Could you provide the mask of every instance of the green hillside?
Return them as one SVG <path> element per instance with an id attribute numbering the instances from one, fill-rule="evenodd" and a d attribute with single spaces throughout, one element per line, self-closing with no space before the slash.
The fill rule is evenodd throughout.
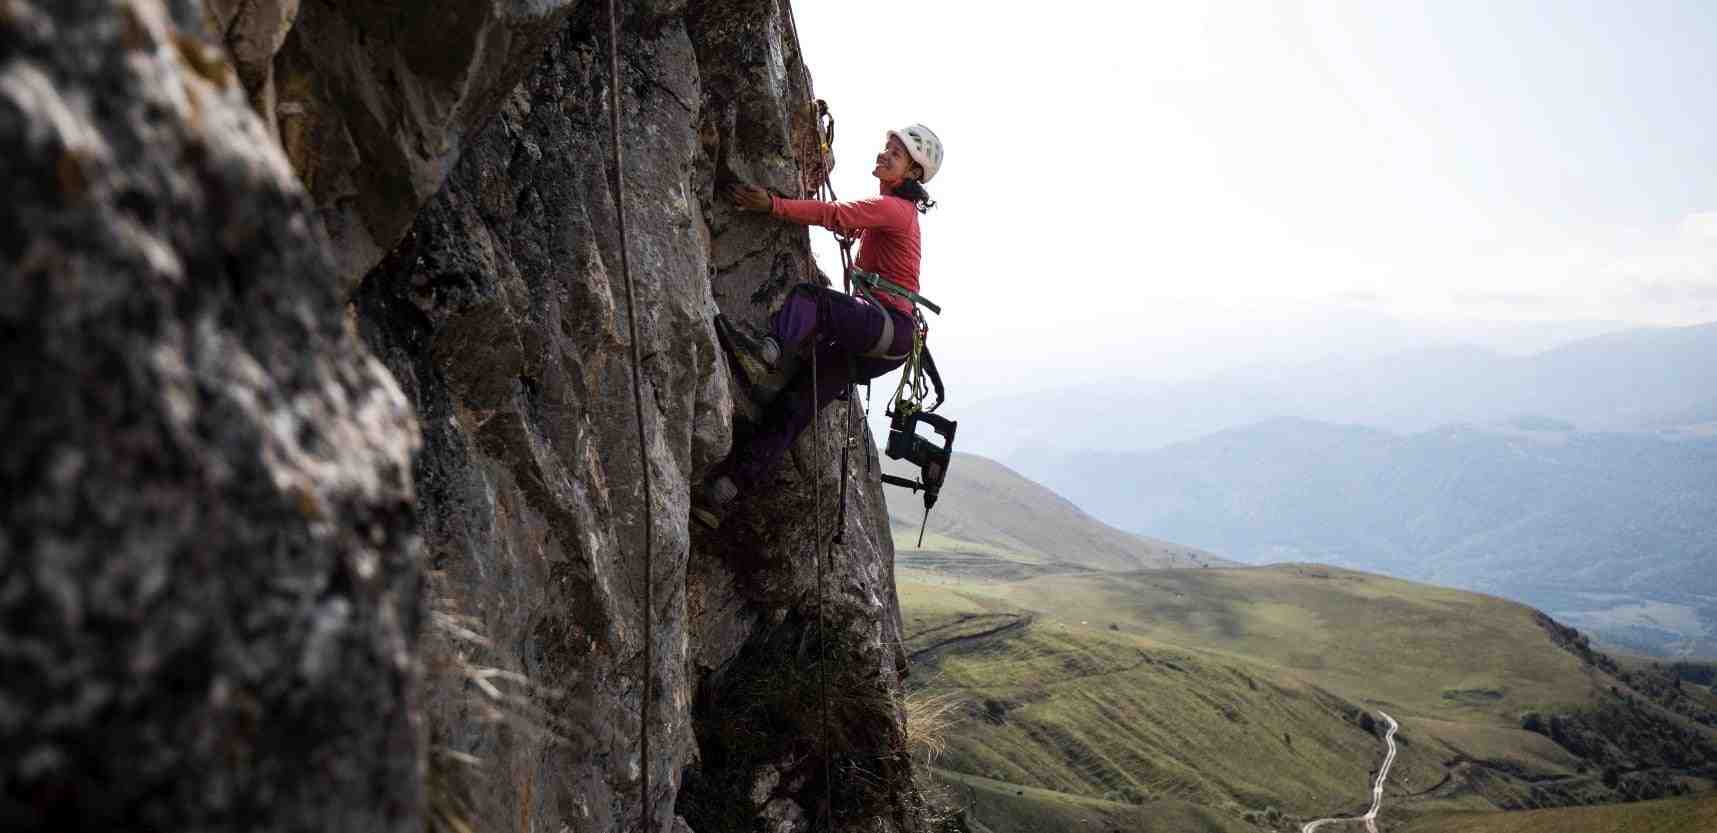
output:
<path id="1" fill-rule="evenodd" d="M 916 542 L 924 511 L 920 497 L 893 486 L 886 491 L 891 522 L 902 561 L 932 564 L 957 563 L 969 569 L 984 567 L 1007 578 L 1078 569 L 1127 569 L 1198 566 L 1233 563 L 1203 551 L 1125 532 L 1100 522 L 1050 490 L 989 459 L 971 454 L 955 455 L 937 504 L 929 517 L 922 550 Z M 884 458 L 884 471 L 903 476 L 918 476 L 912 467 Z"/>
<path id="2" fill-rule="evenodd" d="M 1315 565 L 1282 565 L 1275 567 L 1050 577 L 988 589 L 989 596 L 1013 605 L 1059 617 L 1103 615 L 1102 625 L 1117 624 L 1123 632 L 1166 644 L 1213 651 L 1275 669 L 1307 675 L 1338 692 L 1409 710 L 1411 714 L 1517 727 L 1520 711 L 1588 702 L 1597 684 L 1574 655 L 1553 649 L 1530 608 L 1490 596 Z"/>
<path id="3" fill-rule="evenodd" d="M 1371 778 L 1384 752 L 1372 715 L 1380 708 L 1400 720 L 1399 749 L 1386 792 L 1385 817 L 1396 822 L 1433 813 L 1600 802 L 1710 788 L 1698 765 L 1717 767 L 1717 735 L 1686 716 L 1708 715 L 1699 701 L 1664 690 L 1657 676 L 1619 668 L 1526 607 L 1491 597 L 1325 567 L 1289 565 L 1271 568 L 1224 568 L 1046 576 L 1010 582 L 966 580 L 954 573 L 902 567 L 899 586 L 915 683 L 928 693 L 961 697 L 964 719 L 948 732 L 938 767 L 961 776 L 1016 786 L 1012 801 L 1065 805 L 1062 795 L 1129 806 L 1181 801 L 1258 829 L 1294 829 L 1305 820 L 1364 811 Z M 1555 730 L 1521 728 L 1530 713 Z"/>
<path id="4" fill-rule="evenodd" d="M 1710 833 L 1717 830 L 1717 796 L 1692 799 L 1673 799 L 1594 807 L 1567 808 L 1507 813 L 1460 814 L 1423 820 L 1403 828 L 1401 833 Z"/>
<path id="5" fill-rule="evenodd" d="M 966 811 L 971 833 L 1043 833 L 1047 831 L 1124 831 L 1128 833 L 1254 833 L 1258 828 L 1225 814 L 1184 801 L 1168 800 L 1136 804 L 1107 801 L 1013 784 L 938 769 L 938 775 L 950 789 L 950 793 Z"/>

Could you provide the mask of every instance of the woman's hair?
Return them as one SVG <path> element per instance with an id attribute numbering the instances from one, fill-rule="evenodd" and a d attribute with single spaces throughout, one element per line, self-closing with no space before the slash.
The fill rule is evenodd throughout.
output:
<path id="1" fill-rule="evenodd" d="M 892 194 L 914 203 L 921 214 L 926 213 L 936 205 L 922 184 L 914 179 L 906 179 L 893 189 Z"/>

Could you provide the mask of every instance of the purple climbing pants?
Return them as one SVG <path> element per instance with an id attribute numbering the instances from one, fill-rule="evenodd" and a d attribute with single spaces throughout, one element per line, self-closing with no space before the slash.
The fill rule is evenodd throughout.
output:
<path id="1" fill-rule="evenodd" d="M 914 323 L 906 314 L 831 289 L 805 284 L 791 292 L 782 308 L 771 317 L 771 332 L 787 353 L 796 353 L 801 357 L 795 377 L 770 407 L 756 433 L 733 453 L 731 473 L 738 487 L 747 494 L 766 484 L 782 456 L 816 415 L 851 383 L 868 381 L 898 368 L 912 348 Z M 874 348 L 883 331 L 885 315 L 893 318 L 894 338 L 886 353 L 900 358 L 888 359 L 862 356 Z M 818 390 L 811 391 L 810 345 L 814 344 Z"/>

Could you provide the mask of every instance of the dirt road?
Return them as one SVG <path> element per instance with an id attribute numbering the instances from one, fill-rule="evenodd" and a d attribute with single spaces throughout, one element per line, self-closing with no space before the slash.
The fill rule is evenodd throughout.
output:
<path id="1" fill-rule="evenodd" d="M 1301 833 L 1313 833 L 1326 824 L 1350 821 L 1364 821 L 1368 833 L 1377 833 L 1376 818 L 1381 808 L 1384 787 L 1390 769 L 1396 756 L 1397 750 L 1394 737 L 1399 727 L 1397 722 L 1387 714 L 1380 711 L 1377 713 L 1389 723 L 1385 739 L 1387 747 L 1387 754 L 1377 776 L 1373 789 L 1373 804 L 1364 816 L 1349 818 L 1329 818 L 1312 821 L 1302 826 Z"/>

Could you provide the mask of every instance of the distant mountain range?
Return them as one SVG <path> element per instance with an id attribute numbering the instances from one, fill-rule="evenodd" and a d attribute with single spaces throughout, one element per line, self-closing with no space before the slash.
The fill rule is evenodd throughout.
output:
<path id="1" fill-rule="evenodd" d="M 1666 440 L 1652 435 L 1576 432 L 1553 420 L 1526 420 L 1504 430 L 1458 426 L 1405 435 L 1365 427 L 1283 418 L 1225 431 L 1148 452 L 1046 451 L 1018 454 L 1021 469 L 1106 522 L 1251 562 L 1310 561 L 1348 566 L 1508 596 L 1541 606 L 1606 635 L 1605 622 L 1582 619 L 1579 611 L 1613 606 L 1593 603 L 1603 596 L 1670 605 L 1654 614 L 1606 624 L 1631 627 L 1618 642 L 1668 642 L 1717 638 L 1717 439 Z M 1663 631 L 1655 641 L 1637 627 Z"/>
<path id="2" fill-rule="evenodd" d="M 1012 462 L 1018 452 L 1051 449 L 1146 450 L 1282 416 L 1363 426 L 1418 433 L 1451 423 L 1496 424 L 1534 417 L 1566 421 L 1583 430 L 1694 432 L 1717 423 L 1717 322 L 1693 327 L 1633 330 L 1580 340 L 1537 354 L 1513 357 L 1474 347 L 1428 348 L 1378 357 L 1337 356 L 1309 364 L 1248 368 L 1193 382 L 1170 384 L 1115 383 L 1032 393 L 982 403 L 961 414 L 967 449 Z"/>

